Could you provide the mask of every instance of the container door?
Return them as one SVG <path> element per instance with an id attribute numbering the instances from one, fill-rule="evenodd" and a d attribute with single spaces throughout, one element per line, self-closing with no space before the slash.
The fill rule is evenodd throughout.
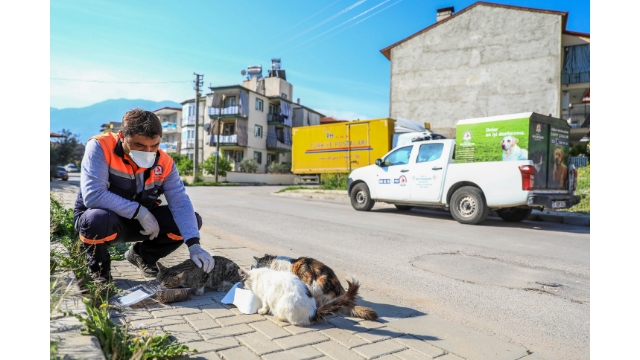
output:
<path id="1" fill-rule="evenodd" d="M 551 124 L 550 127 L 549 143 L 548 166 L 548 189 L 567 189 L 568 185 L 568 174 L 569 138 L 569 128 L 558 126 Z"/>
<path id="2" fill-rule="evenodd" d="M 413 145 L 403 147 L 398 148 L 382 159 L 383 163 L 378 169 L 377 176 L 378 181 L 377 185 L 377 195 L 379 199 L 396 200 L 409 200 L 410 196 L 410 189 L 409 178 L 411 175 L 412 164 L 409 159 L 413 159 L 412 151 L 414 147 Z"/>
<path id="3" fill-rule="evenodd" d="M 442 183 L 444 175 L 449 158 L 448 154 L 443 152 L 444 147 L 444 143 L 428 143 L 419 145 L 416 162 L 412 166 L 410 178 L 410 197 L 412 201 L 431 202 L 437 202 L 440 200 Z"/>
<path id="4" fill-rule="evenodd" d="M 547 188 L 548 169 L 549 157 L 548 151 L 549 149 L 549 124 L 533 121 L 530 122 L 530 127 L 529 156 L 529 160 L 532 160 L 535 169 L 534 182 L 534 189 L 543 189 Z"/>
<path id="5" fill-rule="evenodd" d="M 353 124 L 349 124 L 348 128 L 349 140 L 349 144 L 348 151 L 346 155 L 347 165 L 350 166 L 349 172 L 354 169 L 369 165 L 370 163 L 370 157 L 369 159 L 371 148 L 369 134 L 369 123 Z"/>

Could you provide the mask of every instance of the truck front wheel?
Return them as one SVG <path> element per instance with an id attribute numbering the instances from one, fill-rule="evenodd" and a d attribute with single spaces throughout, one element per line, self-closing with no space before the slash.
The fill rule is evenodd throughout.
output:
<path id="1" fill-rule="evenodd" d="M 371 199 L 369 190 L 366 184 L 360 183 L 355 185 L 351 192 L 351 202 L 352 206 L 355 210 L 362 211 L 367 211 L 371 210 L 374 205 L 375 201 Z"/>
<path id="2" fill-rule="evenodd" d="M 455 191 L 451 199 L 450 209 L 451 213 L 455 220 L 463 224 L 471 224 L 475 225 L 481 223 L 485 220 L 489 213 L 486 203 L 481 190 L 472 186 L 465 186 Z"/>
<path id="3" fill-rule="evenodd" d="M 505 221 L 510 222 L 519 222 L 528 218 L 532 212 L 532 209 L 522 208 L 504 208 L 502 209 L 498 209 L 496 212 L 500 218 L 501 218 Z"/>

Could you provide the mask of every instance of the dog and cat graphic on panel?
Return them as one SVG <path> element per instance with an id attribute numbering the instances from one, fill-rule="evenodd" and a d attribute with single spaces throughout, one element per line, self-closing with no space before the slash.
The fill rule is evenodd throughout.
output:
<path id="1" fill-rule="evenodd" d="M 565 162 L 566 156 L 565 152 L 561 147 L 557 146 L 553 151 L 551 175 L 549 182 L 549 187 L 565 187 L 568 173 L 568 168 Z M 530 158 L 527 150 L 523 149 L 518 146 L 518 138 L 514 136 L 504 136 L 501 141 L 502 153 L 502 161 L 527 160 Z M 538 181 L 543 181 L 547 176 L 547 168 L 544 166 L 545 162 L 546 153 L 540 150 L 536 150 L 531 154 L 536 176 L 535 181 L 537 186 Z"/>
<path id="2" fill-rule="evenodd" d="M 166 267 L 157 261 L 158 272 L 156 280 L 163 288 L 191 287 L 196 289 L 196 295 L 203 295 L 205 287 L 218 291 L 228 291 L 236 282 L 242 282 L 243 288 L 251 291 L 261 300 L 262 306 L 257 312 L 262 315 L 271 314 L 279 320 L 300 326 L 309 325 L 327 316 L 338 313 L 373 321 L 379 317 L 372 308 L 355 305 L 360 284 L 354 276 L 346 279 L 348 286 L 346 290 L 330 267 L 315 259 L 307 257 L 293 258 L 265 254 L 262 258 L 255 257 L 250 271 L 244 271 L 232 260 L 214 255 L 215 267 L 207 274 L 190 260 L 171 267 Z"/>

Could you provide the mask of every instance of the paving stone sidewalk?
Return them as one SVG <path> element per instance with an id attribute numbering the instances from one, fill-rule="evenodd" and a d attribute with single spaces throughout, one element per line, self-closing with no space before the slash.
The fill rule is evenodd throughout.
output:
<path id="1" fill-rule="evenodd" d="M 308 327 L 300 327 L 279 321 L 270 315 L 242 314 L 234 306 L 220 303 L 225 293 L 208 290 L 201 296 L 191 295 L 188 301 L 165 304 L 149 301 L 142 305 L 128 308 L 121 312 L 112 311 L 113 320 L 128 324 L 133 331 L 143 331 L 158 334 L 168 332 L 178 340 L 193 349 L 197 349 L 198 353 L 183 357 L 183 359 L 262 359 L 266 360 L 285 359 L 435 359 L 445 360 L 466 359 L 522 359 L 531 360 L 540 358 L 529 354 L 524 347 L 502 342 L 479 333 L 441 321 L 432 316 L 423 315 L 403 318 L 394 307 L 378 302 L 378 307 L 367 299 L 375 299 L 372 295 L 364 295 L 361 303 L 373 307 L 382 317 L 376 321 L 368 321 L 352 317 L 332 316 Z M 230 258 L 244 269 L 249 269 L 252 256 L 263 255 L 221 239 L 209 239 L 202 242 L 204 248 L 213 254 Z M 112 262 L 112 274 L 117 287 L 127 289 L 147 281 L 127 260 Z M 161 261 L 165 265 L 174 265 L 188 259 L 188 250 L 183 247 Z M 422 314 L 406 308 L 403 314 L 408 316 Z"/>

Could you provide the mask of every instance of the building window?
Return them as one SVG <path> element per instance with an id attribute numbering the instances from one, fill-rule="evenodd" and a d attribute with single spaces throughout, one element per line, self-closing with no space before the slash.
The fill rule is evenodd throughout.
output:
<path id="1" fill-rule="evenodd" d="M 262 158 L 262 154 L 263 153 L 255 151 L 257 152 L 254 152 L 254 160 L 259 164 L 261 164 Z"/>
<path id="2" fill-rule="evenodd" d="M 189 104 L 188 107 L 188 116 L 194 116 L 195 114 L 195 104 Z"/>
<path id="3" fill-rule="evenodd" d="M 268 153 L 267 156 L 267 165 L 268 167 L 271 163 L 279 161 L 278 160 L 278 154 L 274 154 Z"/>
<path id="4" fill-rule="evenodd" d="M 234 97 L 226 97 L 224 101 L 224 106 L 225 108 L 233 106 L 236 106 L 236 98 Z"/>
<path id="5" fill-rule="evenodd" d="M 235 151 L 235 161 L 237 162 L 241 162 L 243 159 L 243 151 Z"/>
<path id="6" fill-rule="evenodd" d="M 259 99 L 256 99 L 256 106 L 255 104 L 256 110 L 263 111 L 263 100 Z"/>
<path id="7" fill-rule="evenodd" d="M 283 93 L 281 95 L 282 98 L 287 99 L 287 95 Z"/>
<path id="8" fill-rule="evenodd" d="M 225 123 L 224 125 L 223 123 L 222 134 L 223 135 L 234 135 L 235 133 L 235 124 L 231 123 Z"/>
<path id="9" fill-rule="evenodd" d="M 262 138 L 263 129 L 262 126 L 258 125 L 255 125 L 254 130 L 254 136 L 257 137 Z"/>

